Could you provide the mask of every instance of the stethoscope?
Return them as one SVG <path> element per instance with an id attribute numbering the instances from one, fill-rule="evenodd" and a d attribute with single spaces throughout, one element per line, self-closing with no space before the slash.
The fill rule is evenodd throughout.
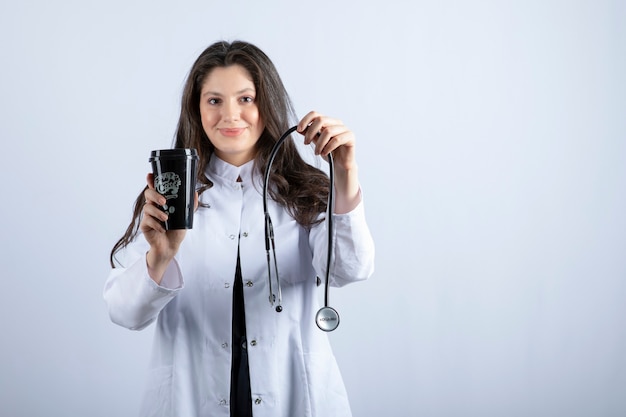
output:
<path id="1" fill-rule="evenodd" d="M 268 196 L 268 188 L 270 169 L 279 148 L 282 144 L 297 128 L 297 126 L 293 126 L 284 133 L 276 143 L 272 149 L 264 175 L 263 192 L 263 205 L 265 217 L 265 241 L 268 271 L 269 289 L 269 301 L 272 307 L 276 304 L 275 310 L 280 313 L 283 309 L 281 287 L 276 258 L 274 236 L 272 223 L 267 204 Z M 328 199 L 326 221 L 328 233 L 328 240 L 327 259 L 325 283 L 324 305 L 317 313 L 315 319 L 318 328 L 324 331 L 329 332 L 334 330 L 338 327 L 340 319 L 336 310 L 329 306 L 330 273 L 333 248 L 333 228 L 332 211 L 334 204 L 334 167 L 332 154 L 329 153 L 328 157 L 330 185 Z M 274 293 L 270 257 L 270 247 L 272 252 L 276 281 L 277 294 Z"/>

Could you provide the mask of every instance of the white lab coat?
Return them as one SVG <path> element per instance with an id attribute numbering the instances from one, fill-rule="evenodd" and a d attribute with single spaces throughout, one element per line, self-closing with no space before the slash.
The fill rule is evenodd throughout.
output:
<path id="1" fill-rule="evenodd" d="M 324 222 L 309 231 L 302 227 L 281 207 L 270 200 L 269 207 L 274 227 L 278 265 L 282 285 L 283 311 L 278 313 L 270 306 L 265 249 L 261 176 L 253 172 L 253 162 L 237 168 L 212 156 L 207 173 L 215 185 L 201 195 L 201 202 L 209 204 L 210 208 L 199 208 L 195 214 L 193 229 L 188 231 L 174 262 L 170 265 L 160 286 L 148 277 L 145 256 L 148 246 L 141 234 L 122 254 L 123 267 L 112 269 L 105 285 L 104 294 L 112 321 L 129 329 L 141 330 L 157 319 L 151 366 L 141 415 L 170 417 L 229 416 L 233 287 L 238 246 L 244 287 L 245 311 L 253 413 L 257 417 L 351 416 L 350 409 L 344 385 L 325 333 L 316 327 L 314 317 L 319 307 L 320 289 L 316 284 L 316 276 L 324 279 L 326 266 L 327 230 Z M 374 245 L 366 223 L 362 203 L 349 214 L 334 215 L 335 226 L 332 286 L 339 286 L 368 278 L 373 272 Z"/>

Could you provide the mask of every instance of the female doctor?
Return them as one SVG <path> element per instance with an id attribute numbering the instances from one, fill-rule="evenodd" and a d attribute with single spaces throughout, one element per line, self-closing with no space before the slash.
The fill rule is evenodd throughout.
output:
<path id="1" fill-rule="evenodd" d="M 293 108 L 274 65 L 262 51 L 248 42 L 217 42 L 201 53 L 191 70 L 184 88 L 175 148 L 197 148 L 199 158 L 197 207 L 193 230 L 164 230 L 162 223 L 168 216 L 159 208 L 166 200 L 154 190 L 152 174 L 148 174 L 147 186 L 137 199 L 131 224 L 111 252 L 112 268 L 103 292 L 112 321 L 129 329 L 140 330 L 157 320 L 150 372 L 142 407 L 142 416 L 325 416 L 351 416 L 345 388 L 325 333 L 315 327 L 315 315 L 318 310 L 318 277 L 325 277 L 328 239 L 325 222 L 329 177 L 303 161 L 291 137 L 283 143 L 271 167 L 268 208 L 274 228 L 276 257 L 282 289 L 282 311 L 278 313 L 269 301 L 262 190 L 263 174 L 271 149 L 293 120 Z M 374 245 L 366 223 L 357 172 L 354 134 L 338 120 L 311 111 L 298 122 L 297 131 L 319 156 L 334 155 L 335 175 L 334 226 L 331 285 L 340 286 L 368 278 L 373 272 Z"/>

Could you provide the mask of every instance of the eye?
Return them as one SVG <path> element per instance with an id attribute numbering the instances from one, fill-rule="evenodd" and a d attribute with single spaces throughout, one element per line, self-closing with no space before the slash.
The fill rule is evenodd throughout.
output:
<path id="1" fill-rule="evenodd" d="M 246 97 L 242 97 L 241 100 L 244 103 L 253 103 L 254 101 L 254 97 L 248 96 L 244 96 Z"/>
<path id="2" fill-rule="evenodd" d="M 220 103 L 221 101 L 220 99 L 216 98 L 211 98 L 206 102 L 211 105 L 216 105 Z"/>

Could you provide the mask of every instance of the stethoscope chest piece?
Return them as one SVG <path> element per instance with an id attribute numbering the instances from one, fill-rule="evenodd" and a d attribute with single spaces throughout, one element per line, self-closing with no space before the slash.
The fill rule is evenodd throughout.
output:
<path id="1" fill-rule="evenodd" d="M 318 327 L 320 330 L 328 332 L 335 330 L 338 326 L 340 321 L 339 315 L 336 310 L 329 306 L 322 307 L 317 313 L 315 320 Z"/>

